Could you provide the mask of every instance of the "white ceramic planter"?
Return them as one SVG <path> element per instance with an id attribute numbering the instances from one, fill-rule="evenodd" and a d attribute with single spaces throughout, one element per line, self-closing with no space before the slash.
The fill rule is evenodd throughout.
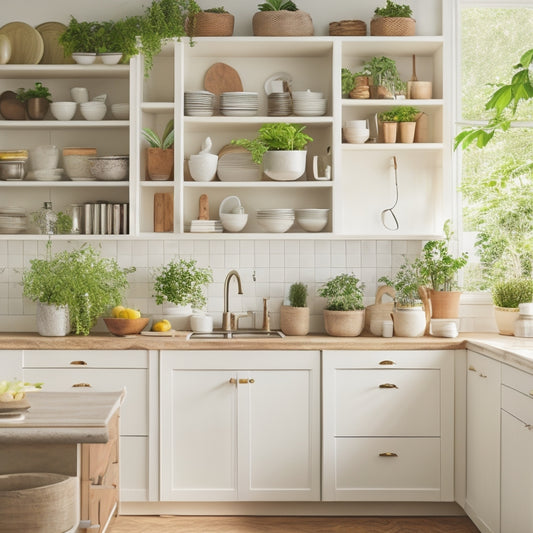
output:
<path id="1" fill-rule="evenodd" d="M 506 308 L 502 307 L 494 306 L 494 314 L 499 334 L 504 335 L 514 335 L 515 324 L 518 319 L 519 315 L 519 308 Z"/>
<path id="2" fill-rule="evenodd" d="M 263 157 L 263 161 L 264 173 L 270 178 L 277 181 L 292 181 L 296 180 L 304 174 L 306 169 L 306 158 L 307 152 L 304 150 L 289 150 L 285 151 L 267 151 Z"/>
<path id="3" fill-rule="evenodd" d="M 424 335 L 426 327 L 426 316 L 423 307 L 412 307 L 410 308 L 398 308 L 394 310 L 392 314 L 394 331 L 394 336 L 405 337 L 420 337 Z"/>
<path id="4" fill-rule="evenodd" d="M 190 305 L 186 306 L 180 306 L 168 302 L 162 305 L 163 315 L 153 315 L 153 321 L 154 323 L 162 319 L 166 319 L 170 322 L 172 329 L 182 331 L 191 329 L 191 321 L 192 309 Z"/>
<path id="5" fill-rule="evenodd" d="M 71 331 L 68 307 L 66 306 L 56 306 L 38 302 L 36 313 L 37 331 L 42 336 L 65 336 Z"/>

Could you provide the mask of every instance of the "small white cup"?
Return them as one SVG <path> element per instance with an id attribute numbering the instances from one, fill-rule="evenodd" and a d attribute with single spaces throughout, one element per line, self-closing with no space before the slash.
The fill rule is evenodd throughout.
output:
<path id="1" fill-rule="evenodd" d="M 89 101 L 89 96 L 88 89 L 84 87 L 74 87 L 72 88 L 71 89 L 71 96 L 73 100 L 74 101 L 78 103 L 84 103 Z"/>
<path id="2" fill-rule="evenodd" d="M 193 332 L 208 333 L 212 332 L 213 328 L 213 320 L 211 316 L 207 315 L 197 314 L 193 314 L 190 318 L 191 328 Z"/>
<path id="3" fill-rule="evenodd" d="M 364 129 L 368 128 L 368 121 L 365 119 L 361 120 L 348 120 L 344 123 L 346 128 L 351 128 Z"/>
<path id="4" fill-rule="evenodd" d="M 393 336 L 393 324 L 392 320 L 384 320 L 382 326 L 382 336 L 385 337 L 389 338 Z"/>

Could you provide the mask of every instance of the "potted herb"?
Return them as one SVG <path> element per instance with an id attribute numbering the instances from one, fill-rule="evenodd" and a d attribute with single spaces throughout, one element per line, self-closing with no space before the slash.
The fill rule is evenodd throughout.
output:
<path id="1" fill-rule="evenodd" d="M 150 145 L 146 151 L 146 166 L 148 178 L 155 181 L 159 181 L 173 179 L 174 153 L 173 147 L 174 141 L 174 120 L 170 119 L 167 123 L 161 137 L 159 137 L 151 128 L 143 128 L 142 133 L 145 139 Z"/>
<path id="2" fill-rule="evenodd" d="M 503 335 L 513 335 L 515 324 L 519 316 L 519 304 L 533 302 L 533 279 L 529 277 L 516 277 L 497 281 L 492 287 L 492 298 L 494 306 L 494 314 L 499 333 Z"/>
<path id="3" fill-rule="evenodd" d="M 370 24 L 371 36 L 411 36 L 415 35 L 416 23 L 412 16 L 412 8 L 408 5 L 397 4 L 390 0 L 387 0 L 385 7 L 377 7 L 374 12 L 374 16 Z"/>
<path id="4" fill-rule="evenodd" d="M 371 79 L 370 94 L 371 98 L 378 99 L 388 98 L 392 100 L 398 89 L 404 86 L 404 82 L 400 79 L 396 64 L 394 60 L 385 56 L 376 56 L 364 63 L 362 71 L 367 73 Z"/>
<path id="5" fill-rule="evenodd" d="M 161 267 L 154 272 L 154 297 L 157 304 L 163 306 L 164 318 L 170 321 L 174 329 L 189 329 L 189 319 L 193 310 L 202 310 L 208 301 L 205 295 L 205 289 L 213 280 L 212 270 L 208 267 L 202 268 L 198 266 L 196 260 L 176 259 Z"/>
<path id="6" fill-rule="evenodd" d="M 416 126 L 416 120 L 419 110 L 412 106 L 398 106 L 379 114 L 379 118 L 383 125 L 383 132 L 384 142 L 395 142 L 396 138 L 397 128 L 399 135 L 399 141 L 403 143 L 410 143 L 414 142 Z M 394 124 L 395 122 L 399 126 L 385 125 L 386 124 Z"/>
<path id="7" fill-rule="evenodd" d="M 300 282 L 291 284 L 289 291 L 289 305 L 282 305 L 280 311 L 280 329 L 286 335 L 307 335 L 309 332 L 309 309 L 307 305 L 307 299 L 308 293 L 307 286 Z"/>
<path id="8" fill-rule="evenodd" d="M 120 269 L 115 259 L 103 258 L 91 245 L 70 251 L 66 250 L 52 256 L 50 240 L 47 245 L 46 259 L 31 259 L 29 269 L 24 270 L 22 277 L 23 295 L 38 303 L 37 312 L 37 322 L 38 330 L 41 335 L 59 336 L 65 335 L 71 331 L 76 334 L 87 335 L 96 322 L 97 318 L 106 313 L 108 309 L 120 303 L 128 286 L 127 275 L 136 269 Z M 61 319 L 54 318 L 59 309 Z"/>
<path id="9" fill-rule="evenodd" d="M 94 31 L 94 38 L 97 55 L 101 58 L 104 64 L 117 64 L 124 56 L 124 61 L 137 53 L 135 33 L 132 33 L 132 20 L 123 19 L 116 21 L 107 21 L 95 24 Z"/>
<path id="10" fill-rule="evenodd" d="M 309 14 L 300 10 L 292 0 L 269 0 L 258 5 L 259 11 L 254 14 L 252 21 L 253 31 L 253 35 L 258 36 L 309 36 L 314 34 L 313 22 Z"/>
<path id="11" fill-rule="evenodd" d="M 369 86 L 369 75 L 364 71 L 352 73 L 348 68 L 341 68 L 341 80 L 342 94 L 354 99 L 366 99 L 370 97 Z"/>
<path id="12" fill-rule="evenodd" d="M 452 235 L 451 223 L 448 219 L 444 225 L 445 238 L 441 240 L 430 240 L 423 246 L 421 261 L 421 273 L 425 280 L 425 284 L 429 287 L 429 296 L 431 304 L 431 318 L 457 318 L 459 314 L 459 303 L 461 292 L 457 290 L 457 273 L 467 264 L 468 254 L 465 252 L 458 257 L 454 257 L 449 249 Z"/>
<path id="13" fill-rule="evenodd" d="M 294 181 L 304 174 L 306 166 L 306 153 L 305 146 L 314 140 L 303 132 L 306 126 L 284 123 L 271 123 L 262 125 L 258 132 L 258 136 L 254 140 L 242 139 L 232 140 L 232 144 L 242 146 L 251 152 L 253 161 L 258 164 L 263 163 L 265 174 L 273 180 L 282 181 Z"/>
<path id="14" fill-rule="evenodd" d="M 93 21 L 78 21 L 75 17 L 71 16 L 66 30 L 60 35 L 58 40 L 59 44 L 63 46 L 65 56 L 71 55 L 76 62 L 82 64 L 90 64 L 95 62 L 97 45 L 96 38 L 96 31 L 98 23 Z"/>
<path id="15" fill-rule="evenodd" d="M 27 113 L 30 119 L 37 120 L 43 120 L 49 108 L 49 105 L 51 101 L 51 94 L 48 87 L 43 86 L 42 82 L 35 82 L 35 86 L 30 89 L 26 89 L 22 88 L 18 89 L 16 96 L 17 99 L 25 104 Z"/>
<path id="16" fill-rule="evenodd" d="M 196 37 L 205 36 L 229 36 L 233 35 L 234 27 L 234 16 L 231 14 L 222 6 L 203 10 L 197 13 L 191 18 L 187 20 L 187 31 L 188 35 Z"/>
<path id="17" fill-rule="evenodd" d="M 353 274 L 343 273 L 328 281 L 318 289 L 318 295 L 327 299 L 327 305 L 323 312 L 326 332 L 330 335 L 335 336 L 356 336 L 360 335 L 363 329 L 365 321 L 365 312 L 363 302 L 363 296 L 364 284 Z"/>

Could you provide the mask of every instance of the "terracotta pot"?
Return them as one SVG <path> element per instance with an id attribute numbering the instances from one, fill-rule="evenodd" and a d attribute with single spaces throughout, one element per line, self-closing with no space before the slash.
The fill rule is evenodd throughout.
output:
<path id="1" fill-rule="evenodd" d="M 431 318 L 459 318 L 459 307 L 461 292 L 459 291 L 436 291 L 430 288 L 429 292 L 429 296 L 431 307 Z"/>
<path id="2" fill-rule="evenodd" d="M 514 335 L 515 324 L 519 317 L 519 308 L 506 308 L 502 307 L 494 306 L 494 314 L 499 334 L 504 335 Z"/>
<path id="3" fill-rule="evenodd" d="M 156 148 L 147 148 L 146 158 L 147 174 L 148 178 L 155 181 L 173 180 L 174 152 L 172 148 L 168 149 Z"/>
<path id="4" fill-rule="evenodd" d="M 412 143 L 414 142 L 416 127 L 416 122 L 399 122 L 399 143 Z"/>
<path id="5" fill-rule="evenodd" d="M 27 113 L 29 118 L 33 120 L 43 120 L 49 108 L 49 101 L 45 98 L 31 98 L 26 102 L 26 107 Z"/>
<path id="6" fill-rule="evenodd" d="M 280 329 L 285 335 L 292 336 L 303 336 L 309 333 L 309 307 L 295 307 L 282 305 L 280 309 Z"/>
<path id="7" fill-rule="evenodd" d="M 383 143 L 394 143 L 396 142 L 398 123 L 396 122 L 382 122 Z"/>
<path id="8" fill-rule="evenodd" d="M 426 316 L 423 307 L 419 306 L 420 307 L 400 307 L 395 309 L 392 314 L 394 333 L 395 336 L 404 337 L 419 337 L 425 335 L 426 325 Z"/>
<path id="9" fill-rule="evenodd" d="M 345 311 L 338 311 L 324 310 L 324 322 L 326 331 L 330 336 L 351 337 L 359 336 L 363 330 L 365 317 L 365 310 Z"/>

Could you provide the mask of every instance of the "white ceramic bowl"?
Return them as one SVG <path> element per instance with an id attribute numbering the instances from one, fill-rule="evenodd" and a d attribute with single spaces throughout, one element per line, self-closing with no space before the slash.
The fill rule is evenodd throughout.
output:
<path id="1" fill-rule="evenodd" d="M 107 109 L 107 105 L 102 102 L 90 101 L 92 102 L 88 102 L 80 104 L 81 114 L 86 120 L 95 121 L 101 120 L 105 117 Z"/>
<path id="2" fill-rule="evenodd" d="M 99 180 L 106 181 L 119 181 L 127 178 L 129 167 L 129 156 L 102 156 L 100 157 L 89 157 L 89 171 L 91 176 Z"/>
<path id="3" fill-rule="evenodd" d="M 353 144 L 361 144 L 367 141 L 369 137 L 369 129 L 365 128 L 361 128 L 345 127 L 343 131 L 344 136 L 347 142 Z"/>
<path id="4" fill-rule="evenodd" d="M 111 104 L 111 111 L 114 118 L 118 120 L 128 120 L 129 118 L 129 104 L 125 103 L 119 103 L 115 104 Z"/>
<path id="5" fill-rule="evenodd" d="M 266 232 L 273 233 L 283 233 L 287 231 L 294 224 L 294 219 L 288 218 L 289 219 L 263 218 L 257 218 L 258 223 Z"/>
<path id="6" fill-rule="evenodd" d="M 327 225 L 329 213 L 329 209 L 296 209 L 295 212 L 297 222 L 305 231 L 314 232 L 319 232 Z"/>
<path id="7" fill-rule="evenodd" d="M 76 111 L 77 103 L 69 101 L 62 102 L 52 102 L 50 105 L 50 110 L 53 116 L 58 120 L 63 121 L 67 121 L 72 119 Z"/>
<path id="8" fill-rule="evenodd" d="M 94 63 L 96 59 L 96 53 L 74 53 L 73 52 L 72 57 L 76 62 L 77 63 L 83 65 L 88 65 Z"/>
<path id="9" fill-rule="evenodd" d="M 248 214 L 245 213 L 241 214 L 227 213 L 223 213 L 218 216 L 220 216 L 220 220 L 224 229 L 229 232 L 239 232 L 243 230 L 247 223 L 248 219 Z"/>
<path id="10" fill-rule="evenodd" d="M 366 129 L 368 126 L 367 120 L 363 119 L 364 120 L 349 120 L 345 121 L 345 128 L 347 128 Z"/>
<path id="11" fill-rule="evenodd" d="M 109 65 L 113 65 L 118 64 L 122 57 L 122 53 L 117 53 L 109 52 L 107 53 L 99 53 L 98 56 L 101 60 L 103 64 Z"/>
<path id="12" fill-rule="evenodd" d="M 216 174 L 218 161 L 218 155 L 214 154 L 207 153 L 201 154 L 191 155 L 189 159 L 189 171 L 194 181 L 205 182 L 213 180 Z"/>

